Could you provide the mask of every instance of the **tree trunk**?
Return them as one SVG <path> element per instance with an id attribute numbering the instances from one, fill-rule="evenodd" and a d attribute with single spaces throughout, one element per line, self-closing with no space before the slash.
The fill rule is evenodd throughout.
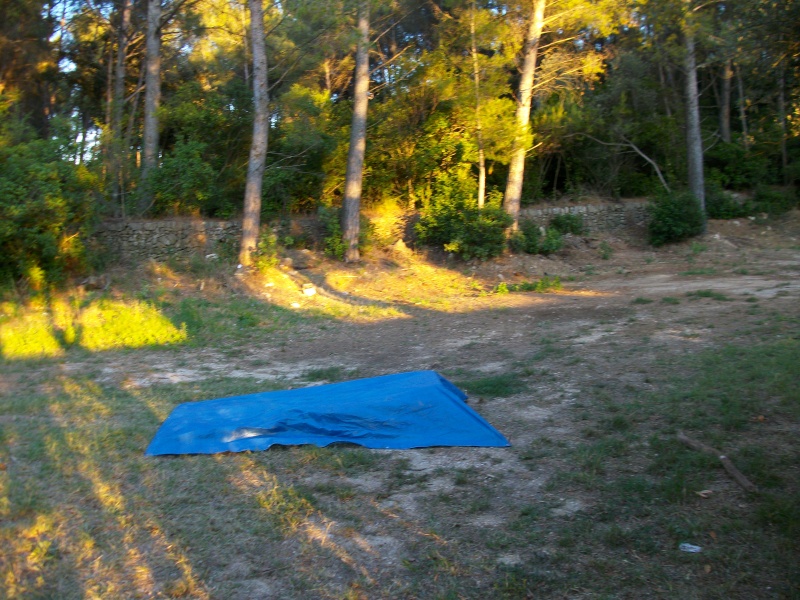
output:
<path id="1" fill-rule="evenodd" d="M 784 184 L 788 185 L 790 182 L 789 169 L 788 171 L 789 161 L 787 143 L 788 133 L 786 108 L 785 73 L 782 59 L 777 70 L 778 84 L 777 113 L 781 134 L 780 145 L 781 155 L 782 175 Z"/>
<path id="2" fill-rule="evenodd" d="M 118 34 L 117 54 L 114 72 L 114 80 L 111 123 L 112 171 L 110 175 L 112 179 L 112 193 L 114 204 L 120 208 L 122 216 L 125 216 L 125 209 L 122 185 L 123 179 L 123 162 L 124 150 L 122 140 L 122 124 L 124 111 L 126 62 L 132 6 L 132 0 L 122 0 L 122 9 Z"/>
<path id="3" fill-rule="evenodd" d="M 473 67 L 473 76 L 475 96 L 475 116 L 476 138 L 478 150 L 478 191 L 477 200 L 479 209 L 484 207 L 485 202 L 486 176 L 485 154 L 482 131 L 480 111 L 481 106 L 480 97 L 480 74 L 477 48 L 475 18 L 476 4 L 475 0 L 473 0 L 470 15 L 471 51 Z"/>
<path id="4" fill-rule="evenodd" d="M 700 125 L 699 96 L 697 84 L 697 70 L 694 33 L 690 25 L 686 26 L 684 39 L 686 54 L 685 60 L 686 76 L 685 86 L 686 100 L 686 135 L 688 175 L 689 190 L 697 200 L 704 215 L 705 209 L 702 138 Z"/>
<path id="5" fill-rule="evenodd" d="M 527 137 L 530 118 L 534 79 L 539 45 L 544 22 L 544 14 L 547 0 L 534 0 L 529 26 L 523 50 L 523 60 L 522 71 L 517 100 L 516 118 L 517 132 L 512 148 L 512 155 L 509 167 L 509 174 L 504 199 L 504 209 L 513 219 L 512 230 L 518 228 L 520 206 L 524 176 L 525 161 L 527 150 Z"/>
<path id="6" fill-rule="evenodd" d="M 143 158 L 141 178 L 141 193 L 139 199 L 139 213 L 144 214 L 152 204 L 153 199 L 152 186 L 152 177 L 157 165 L 158 154 L 159 124 L 157 111 L 160 103 L 161 91 L 161 75 L 160 36 L 161 0 L 148 0 L 146 50 L 145 89 L 143 148 Z"/>
<path id="7" fill-rule="evenodd" d="M 264 30 L 264 21 L 262 0 L 249 0 L 253 59 L 254 107 L 253 137 L 250 151 L 245 193 L 241 243 L 239 262 L 244 266 L 251 266 L 253 259 L 253 254 L 257 247 L 260 223 L 261 198 L 268 140 L 269 115 L 268 104 L 268 77 Z"/>
<path id="8" fill-rule="evenodd" d="M 723 65 L 723 69 L 719 102 L 719 116 L 720 136 L 723 141 L 727 143 L 731 143 L 731 95 L 733 74 L 732 61 L 728 58 Z"/>
<path id="9" fill-rule="evenodd" d="M 369 86 L 369 6 L 367 0 L 363 0 L 359 5 L 357 27 L 359 35 L 356 56 L 354 94 L 354 106 L 345 181 L 345 191 L 341 219 L 346 262 L 357 262 L 360 258 L 358 246 L 360 228 L 360 205 L 362 190 L 363 167 L 366 144 L 366 132 Z"/>
<path id="10" fill-rule="evenodd" d="M 744 93 L 743 81 L 741 75 L 741 69 L 740 67 L 736 69 L 737 87 L 739 96 L 738 100 L 739 114 L 742 132 L 742 141 L 745 150 L 749 150 L 748 125 L 746 111 L 746 99 Z"/>

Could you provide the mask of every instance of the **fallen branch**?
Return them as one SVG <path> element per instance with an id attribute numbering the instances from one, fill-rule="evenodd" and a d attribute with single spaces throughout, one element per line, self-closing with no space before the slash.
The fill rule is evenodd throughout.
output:
<path id="1" fill-rule="evenodd" d="M 677 432 L 677 439 L 689 447 L 700 452 L 717 456 L 728 473 L 744 490 L 751 492 L 758 492 L 756 486 L 745 477 L 733 464 L 728 457 L 714 448 L 692 439 L 685 435 L 682 431 Z"/>

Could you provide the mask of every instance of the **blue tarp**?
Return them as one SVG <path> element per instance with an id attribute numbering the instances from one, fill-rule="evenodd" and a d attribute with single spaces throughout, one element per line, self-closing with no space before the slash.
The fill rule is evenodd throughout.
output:
<path id="1" fill-rule="evenodd" d="M 436 446 L 506 447 L 510 445 L 504 437 L 465 403 L 467 395 L 435 371 L 417 371 L 293 390 L 261 393 L 205 401 L 184 403 L 177 406 L 161 426 L 146 451 L 147 455 L 199 454 L 264 450 L 275 444 L 287 445 L 310 444 L 325 446 L 339 441 L 377 449 L 403 449 Z"/>

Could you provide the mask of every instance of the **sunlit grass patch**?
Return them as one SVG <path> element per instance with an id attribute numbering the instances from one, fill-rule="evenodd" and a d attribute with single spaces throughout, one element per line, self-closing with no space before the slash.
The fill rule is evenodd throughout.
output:
<path id="1" fill-rule="evenodd" d="M 95 351 L 181 343 L 187 340 L 186 326 L 177 327 L 152 304 L 137 300 L 121 300 L 97 299 L 84 306 L 79 298 L 55 298 L 46 303 L 37 301 L 28 307 L 17 307 L 14 311 L 4 310 L 4 315 L 0 317 L 0 352 L 5 359 L 21 359 L 54 357 L 62 355 L 68 347 L 80 347 L 90 351 Z"/>
<path id="2" fill-rule="evenodd" d="M 92 304 L 81 312 L 78 322 L 80 330 L 79 344 L 86 349 L 94 351 L 122 348 L 132 348 L 153 345 L 172 344 L 184 342 L 187 338 L 187 331 L 185 325 L 178 328 L 156 308 L 149 304 L 142 302 L 100 300 Z"/>
<path id="3" fill-rule="evenodd" d="M 23 359 L 53 357 L 63 355 L 64 349 L 56 337 L 49 314 L 38 313 L 25 315 L 12 319 L 5 318 L 0 321 L 0 354 L 6 359 Z"/>

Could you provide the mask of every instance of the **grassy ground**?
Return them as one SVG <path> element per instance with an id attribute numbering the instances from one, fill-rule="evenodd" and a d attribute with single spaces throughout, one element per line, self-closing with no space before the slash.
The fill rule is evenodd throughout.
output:
<path id="1" fill-rule="evenodd" d="M 617 353 L 630 352 L 643 384 L 625 384 L 622 371 L 603 375 L 598 356 L 582 354 L 542 324 L 527 353 L 510 356 L 503 371 L 486 375 L 462 365 L 442 363 L 441 370 L 470 394 L 479 411 L 514 402 L 518 411 L 530 411 L 533 386 L 564 390 L 568 372 L 600 372 L 570 381 L 576 401 L 558 405 L 559 427 L 506 450 L 474 450 L 467 461 L 459 448 L 380 453 L 351 447 L 294 447 L 259 453 L 153 458 L 142 455 L 159 424 L 180 402 L 289 387 L 289 380 L 218 376 L 185 383 L 132 386 L 107 380 L 81 336 L 91 322 L 89 308 L 114 319 L 154 331 L 167 331 L 167 350 L 189 361 L 193 352 L 212 348 L 223 353 L 266 339 L 276 348 L 311 328 L 321 339 L 345 312 L 356 321 L 400 313 L 398 306 L 298 310 L 244 296 L 177 294 L 167 284 L 138 292 L 62 298 L 60 304 L 4 305 L 3 334 L 36 320 L 55 340 L 55 352 L 24 359 L 5 353 L 0 369 L 0 597 L 11 598 L 541 598 L 800 598 L 800 446 L 796 440 L 800 406 L 800 338 L 796 310 L 775 310 L 706 289 L 656 302 L 626 301 L 619 321 L 636 326 L 630 311 L 733 304 L 748 318 L 728 340 L 691 353 L 661 351 L 651 339 L 633 340 Z M 679 429 L 726 453 L 760 490 L 747 494 L 725 474 L 718 459 L 689 449 L 675 439 Z M 303 371 L 306 382 L 352 379 L 361 372 L 334 364 Z M 154 340 L 108 343 L 120 360 L 132 360 Z M 489 331 L 500 319 L 520 318 L 507 308 L 482 313 L 481 330 Z M 455 294 L 475 294 L 475 283 L 450 275 Z M 417 289 L 418 301 L 443 307 L 448 299 Z M 513 433 L 520 424 L 511 411 L 502 424 Z M 699 554 L 679 551 L 681 542 L 701 546 Z M 597 319 L 598 331 L 612 326 Z"/>

